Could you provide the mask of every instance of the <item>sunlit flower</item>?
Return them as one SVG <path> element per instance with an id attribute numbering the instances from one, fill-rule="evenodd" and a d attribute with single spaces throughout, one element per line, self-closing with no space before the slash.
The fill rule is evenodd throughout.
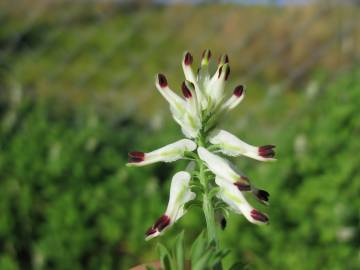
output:
<path id="1" fill-rule="evenodd" d="M 209 141 L 213 144 L 219 146 L 219 151 L 226 155 L 233 156 L 238 156 L 243 155 L 257 160 L 264 161 L 270 161 L 274 160 L 275 152 L 274 150 L 275 146 L 273 145 L 267 145 L 258 147 L 250 145 L 244 142 L 238 138 L 234 135 L 224 130 L 215 130 L 209 137 Z"/>
<path id="2" fill-rule="evenodd" d="M 218 122 L 224 115 L 238 106 L 245 97 L 245 86 L 237 85 L 230 95 L 226 93 L 225 88 L 230 72 L 229 59 L 226 54 L 219 58 L 217 69 L 212 76 L 209 72 L 209 65 L 211 57 L 211 50 L 205 50 L 202 55 L 201 65 L 196 74 L 193 68 L 193 57 L 189 52 L 185 52 L 182 61 L 182 67 L 185 77 L 180 87 L 183 96 L 178 95 L 170 88 L 167 78 L 162 74 L 157 74 L 155 80 L 156 88 L 169 104 L 172 117 L 180 127 L 186 138 L 170 144 L 154 151 L 145 153 L 138 151 L 130 152 L 128 166 L 142 166 L 158 162 L 170 162 L 182 159 L 194 160 L 189 163 L 187 170 L 191 169 L 195 171 L 194 175 L 184 171 L 176 173 L 172 180 L 168 206 L 165 212 L 146 233 L 146 240 L 160 235 L 185 214 L 185 204 L 195 198 L 195 193 L 191 191 L 191 186 L 206 185 L 206 189 L 199 190 L 210 190 L 218 185 L 216 197 L 225 202 L 232 211 L 244 215 L 246 219 L 253 223 L 264 224 L 268 223 L 268 217 L 251 206 L 245 198 L 246 193 L 252 193 L 257 200 L 264 204 L 268 204 L 269 193 L 252 185 L 248 177 L 234 166 L 230 161 L 219 155 L 220 154 L 236 157 L 241 155 L 262 161 L 270 161 L 275 160 L 274 145 L 254 146 L 246 143 L 227 131 L 215 129 Z M 199 181 L 199 166 L 206 166 L 213 176 L 206 175 L 209 179 L 198 184 L 190 185 L 191 174 L 195 176 L 193 182 Z"/>
<path id="3" fill-rule="evenodd" d="M 172 162 L 183 158 L 186 152 L 190 152 L 196 150 L 196 144 L 191 140 L 187 139 L 183 139 L 173 143 L 165 146 L 159 149 L 146 153 L 138 151 L 134 151 L 129 153 L 129 161 L 128 166 L 143 166 L 154 163 L 159 162 Z"/>
<path id="4" fill-rule="evenodd" d="M 213 153 L 202 147 L 199 147 L 197 151 L 199 156 L 205 163 L 209 169 L 209 170 L 213 172 L 217 178 L 228 182 L 238 189 L 239 191 L 244 192 L 250 191 L 255 196 L 257 200 L 264 204 L 268 204 L 269 193 L 264 190 L 258 189 L 251 185 L 250 180 L 246 175 L 238 170 L 230 161 L 223 158 Z"/>

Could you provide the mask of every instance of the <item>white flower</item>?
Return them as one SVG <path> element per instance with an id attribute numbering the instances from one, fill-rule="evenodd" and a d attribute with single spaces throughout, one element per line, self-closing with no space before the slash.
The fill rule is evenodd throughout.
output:
<path id="1" fill-rule="evenodd" d="M 216 175 L 232 183 L 236 183 L 242 190 L 250 190 L 250 184 L 248 178 L 244 174 L 237 170 L 235 168 L 229 161 L 209 151 L 203 147 L 199 147 L 197 150 L 199 156 L 206 164 L 209 169 Z"/>
<path id="2" fill-rule="evenodd" d="M 147 153 L 135 151 L 129 153 L 129 161 L 128 166 L 142 166 L 158 162 L 172 162 L 183 158 L 185 153 L 193 151 L 196 149 L 196 144 L 192 141 L 188 139 L 181 139 L 181 140 L 165 146 L 159 149 Z"/>
<path id="3" fill-rule="evenodd" d="M 241 103 L 245 96 L 245 92 L 244 87 L 243 85 L 239 85 L 237 86 L 236 86 L 231 97 L 221 106 L 221 111 L 229 111 L 233 109 L 239 104 Z"/>
<path id="4" fill-rule="evenodd" d="M 199 147 L 197 150 L 199 157 L 205 162 L 207 166 L 215 175 L 217 177 L 229 182 L 229 183 L 240 191 L 251 191 L 257 200 L 264 204 L 268 204 L 269 197 L 269 193 L 265 190 L 259 189 L 251 185 L 249 178 L 237 169 L 235 167 L 231 162 L 213 153 L 202 147 Z"/>
<path id="5" fill-rule="evenodd" d="M 275 154 L 274 150 L 275 146 L 271 145 L 267 145 L 258 147 L 246 143 L 241 140 L 234 135 L 224 130 L 215 130 L 209 137 L 209 141 L 213 144 L 218 146 L 220 149 L 219 151 L 227 155 L 232 156 L 238 156 L 243 155 L 257 160 L 264 161 L 271 161 L 275 160 L 274 158 Z"/>
<path id="6" fill-rule="evenodd" d="M 217 175 L 215 181 L 218 186 L 220 186 L 220 192 L 216 195 L 224 201 L 224 202 L 228 204 L 231 209 L 235 212 L 239 214 L 243 214 L 246 218 L 248 220 L 253 223 L 258 224 L 267 224 L 269 219 L 266 215 L 260 212 L 254 208 L 248 203 L 246 199 L 242 193 L 235 185 L 228 181 L 218 176 Z"/>
<path id="7" fill-rule="evenodd" d="M 201 127 L 201 123 L 200 114 L 198 113 L 195 114 L 193 110 L 189 109 L 189 107 L 184 99 L 180 97 L 176 94 L 169 88 L 168 83 L 166 77 L 162 74 L 158 74 L 156 78 L 156 86 L 158 90 L 168 102 L 170 105 L 170 109 L 173 117 L 176 122 L 180 125 L 185 136 L 189 138 L 196 138 Z M 194 98 L 195 100 L 196 96 L 194 95 L 188 97 L 188 99 Z"/>
<path id="8" fill-rule="evenodd" d="M 227 80 L 229 76 L 230 72 L 230 67 L 228 62 L 228 56 L 224 55 L 220 60 L 218 67 L 216 72 L 212 77 L 206 84 L 205 82 L 205 91 L 208 97 L 209 102 L 208 103 L 208 107 L 213 110 L 217 108 L 219 104 L 223 101 L 225 95 L 224 94 L 225 83 Z"/>
<path id="9" fill-rule="evenodd" d="M 190 174 L 185 171 L 180 171 L 173 176 L 170 189 L 170 196 L 167 208 L 164 215 L 162 215 L 146 233 L 146 240 L 153 238 L 161 234 L 175 223 L 179 219 L 185 214 L 184 205 L 195 198 L 195 193 L 191 192 L 189 184 L 190 180 Z"/>

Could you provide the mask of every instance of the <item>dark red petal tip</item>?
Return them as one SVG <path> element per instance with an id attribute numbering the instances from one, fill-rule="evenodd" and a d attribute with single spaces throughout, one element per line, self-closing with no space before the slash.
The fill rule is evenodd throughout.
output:
<path id="1" fill-rule="evenodd" d="M 192 55 L 188 52 L 186 52 L 184 59 L 184 64 L 187 65 L 191 65 L 193 61 L 193 59 Z"/>
<path id="2" fill-rule="evenodd" d="M 258 149 L 258 153 L 261 157 L 268 158 L 273 158 L 275 155 L 275 150 L 274 152 L 275 145 L 266 145 L 264 146 L 260 146 Z"/>
<path id="3" fill-rule="evenodd" d="M 203 51 L 202 55 L 202 59 L 207 59 L 205 60 L 209 61 L 212 55 L 210 50 L 208 49 L 207 49 Z"/>
<path id="4" fill-rule="evenodd" d="M 164 88 L 168 86 L 168 83 L 166 78 L 165 75 L 161 74 L 158 74 L 158 82 L 160 86 L 160 87 Z"/>
<path id="5" fill-rule="evenodd" d="M 224 230 L 226 228 L 227 222 L 225 218 L 226 217 L 222 217 L 220 223 L 221 229 Z"/>
<path id="6" fill-rule="evenodd" d="M 229 58 L 227 54 L 223 54 L 225 55 L 220 56 L 218 60 L 218 64 L 224 64 L 229 63 Z"/>
<path id="7" fill-rule="evenodd" d="M 227 64 L 226 69 L 225 73 L 226 71 L 225 76 L 225 80 L 227 80 L 229 76 L 230 72 L 230 66 L 228 65 Z"/>
<path id="8" fill-rule="evenodd" d="M 241 191 L 249 191 L 251 190 L 251 186 L 248 184 L 247 184 L 240 182 L 235 182 L 234 185 Z"/>
<path id="9" fill-rule="evenodd" d="M 170 224 L 170 217 L 166 216 L 168 215 L 164 215 L 160 217 L 155 223 L 153 227 L 154 228 L 155 228 L 159 231 L 161 231 Z"/>
<path id="10" fill-rule="evenodd" d="M 244 86 L 242 85 L 238 85 L 240 86 L 237 86 L 234 90 L 233 94 L 237 97 L 241 97 L 242 96 L 244 91 Z"/>
<path id="11" fill-rule="evenodd" d="M 137 151 L 133 151 L 128 154 L 129 158 L 128 162 L 131 163 L 138 163 L 144 161 L 145 157 L 145 153 Z"/>
<path id="12" fill-rule="evenodd" d="M 262 222 L 267 223 L 269 221 L 268 217 L 264 214 L 255 209 L 253 209 L 250 214 L 251 214 L 251 217 L 256 220 Z"/>
<path id="13" fill-rule="evenodd" d="M 218 76 L 219 79 L 220 77 L 222 72 L 223 66 L 224 65 L 220 66 Z"/>
<path id="14" fill-rule="evenodd" d="M 192 97 L 192 93 L 191 92 L 187 86 L 185 82 L 183 82 L 182 85 L 182 91 L 185 98 L 187 98 L 187 99 Z"/>
<path id="15" fill-rule="evenodd" d="M 148 229 L 145 234 L 147 236 L 149 236 L 157 232 L 157 229 L 156 229 L 152 227 Z"/>
<path id="16" fill-rule="evenodd" d="M 241 180 L 244 180 L 248 182 L 249 180 L 250 179 L 246 176 L 242 175 L 240 177 Z"/>
<path id="17" fill-rule="evenodd" d="M 145 154 L 144 152 L 137 151 L 133 151 L 128 154 L 131 158 L 132 157 L 144 158 Z"/>
<path id="18" fill-rule="evenodd" d="M 269 201 L 269 197 L 270 195 L 267 191 L 263 190 L 259 190 L 256 192 L 256 196 L 259 200 L 267 202 Z"/>

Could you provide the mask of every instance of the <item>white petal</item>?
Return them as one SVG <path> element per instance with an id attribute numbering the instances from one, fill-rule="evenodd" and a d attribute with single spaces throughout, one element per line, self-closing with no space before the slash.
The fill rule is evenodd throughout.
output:
<path id="1" fill-rule="evenodd" d="M 268 219 L 266 215 L 261 213 L 252 207 L 248 202 L 242 193 L 235 185 L 224 179 L 218 176 L 217 176 L 215 180 L 216 184 L 221 187 L 221 188 L 217 196 L 230 206 L 230 208 L 235 212 L 244 215 L 249 222 L 256 224 L 264 224 L 268 223 Z M 262 218 L 256 218 L 256 216 L 260 216 Z"/>
<path id="2" fill-rule="evenodd" d="M 169 102 L 170 106 L 170 110 L 175 121 L 180 125 L 185 136 L 189 138 L 195 138 L 197 135 L 201 127 L 201 121 L 195 117 L 197 116 L 191 114 L 193 113 L 189 110 L 187 102 L 172 91 L 169 87 L 165 76 L 161 74 L 158 74 L 155 80 L 156 86 L 158 90 L 165 99 Z"/>
<path id="3" fill-rule="evenodd" d="M 197 119 L 190 115 L 188 111 L 182 114 L 179 114 L 178 111 L 174 110 L 172 106 L 170 106 L 170 110 L 172 114 L 173 118 L 181 127 L 183 134 L 188 138 L 196 138 L 200 129 L 201 129 L 201 122 Z"/>
<path id="4" fill-rule="evenodd" d="M 188 139 L 183 139 L 148 153 L 143 153 L 143 157 L 142 160 L 138 159 L 132 160 L 126 165 L 131 166 L 142 166 L 150 164 L 157 162 L 171 162 L 175 161 L 184 157 L 185 152 L 190 151 L 194 151 L 197 147 L 195 143 Z M 140 152 L 130 152 L 130 157 L 137 156 L 131 153 L 142 153 Z"/>
<path id="5" fill-rule="evenodd" d="M 230 71 L 230 68 L 228 63 L 224 63 L 226 64 L 221 65 L 211 79 L 207 85 L 206 89 L 206 93 L 210 98 L 211 108 L 215 108 L 217 105 L 221 103 L 224 98 L 224 89 L 227 78 Z"/>
<path id="6" fill-rule="evenodd" d="M 167 209 L 164 215 L 160 217 L 156 223 L 148 230 L 146 240 L 153 238 L 162 234 L 173 225 L 176 221 L 182 217 L 185 213 L 184 205 L 195 198 L 196 194 L 191 192 L 189 182 L 190 184 L 190 174 L 185 171 L 180 171 L 173 176 L 170 189 L 170 196 L 168 204 Z"/>
<path id="7" fill-rule="evenodd" d="M 209 140 L 212 144 L 220 146 L 220 151 L 225 154 L 231 156 L 236 156 L 243 155 L 257 160 L 264 161 L 271 161 L 276 159 L 270 157 L 266 157 L 266 155 L 261 155 L 261 151 L 265 146 L 259 147 L 248 144 L 244 142 L 238 138 L 234 135 L 224 130 L 216 130 L 210 134 L 210 138 Z M 267 146 L 269 147 L 268 151 L 273 153 L 272 146 Z"/>
<path id="8" fill-rule="evenodd" d="M 245 91 L 243 86 L 241 85 L 240 85 L 235 88 L 231 97 L 222 105 L 221 110 L 224 111 L 228 111 L 234 109 L 237 105 L 241 103 L 245 96 Z"/>
<path id="9" fill-rule="evenodd" d="M 200 121 L 201 116 L 200 114 L 201 108 L 200 110 L 199 105 L 197 100 L 197 96 L 195 92 L 195 87 L 193 83 L 187 80 L 182 83 L 182 90 L 185 97 L 185 98 L 189 113 L 195 118 L 196 118 Z"/>
<path id="10" fill-rule="evenodd" d="M 180 171 L 174 175 L 171 185 L 170 192 L 170 196 L 168 206 L 165 214 L 171 218 L 171 222 L 174 223 L 185 214 L 184 205 L 188 202 L 194 199 L 196 195 L 195 193 L 191 192 L 189 182 L 190 184 L 190 177 L 191 177 L 189 173 L 185 171 Z"/>
<path id="11" fill-rule="evenodd" d="M 200 88 L 194 72 L 193 71 L 191 64 L 192 64 L 192 57 L 190 53 L 189 52 L 185 52 L 184 55 L 182 62 L 182 66 L 183 70 L 186 80 L 187 80 L 193 83 L 194 85 L 197 98 L 197 101 L 200 107 L 203 101 L 204 97 L 204 95 L 201 88 Z M 189 61 L 189 59 L 191 56 L 191 61 Z"/>
<path id="12" fill-rule="evenodd" d="M 173 92 L 169 87 L 166 79 L 164 75 L 160 74 L 159 73 L 156 77 L 155 81 L 156 87 L 160 93 L 169 103 L 172 108 L 180 115 L 181 115 L 186 112 L 186 104 L 185 100 Z M 160 80 L 161 80 L 165 81 L 161 84 Z"/>
<path id="13" fill-rule="evenodd" d="M 237 170 L 235 168 L 229 161 L 217 155 L 212 153 L 206 149 L 202 147 L 199 147 L 197 151 L 200 158 L 205 162 L 207 166 L 214 174 L 223 178 L 233 183 L 238 182 L 244 183 L 248 183 L 247 177 L 244 174 Z"/>

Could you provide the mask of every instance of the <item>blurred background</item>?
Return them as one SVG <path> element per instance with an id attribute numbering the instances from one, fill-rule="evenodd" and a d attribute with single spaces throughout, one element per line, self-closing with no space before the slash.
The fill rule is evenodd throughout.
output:
<path id="1" fill-rule="evenodd" d="M 247 98 L 221 125 L 253 145 L 276 144 L 278 162 L 265 164 L 244 158 L 235 159 L 236 164 L 245 171 L 256 185 L 270 191 L 270 208 L 257 207 L 270 214 L 271 226 L 259 227 L 248 223 L 243 217 L 235 215 L 228 218 L 228 226 L 220 235 L 223 246 L 233 251 L 225 261 L 225 266 L 237 259 L 249 265 L 249 269 L 350 269 L 360 269 L 360 68 L 359 63 L 360 1 L 261 0 L 253 1 L 168 1 L 164 0 L 124 1 L 107 0 L 89 1 L 5 0 L 0 3 L 0 269 L 126 269 L 139 263 L 156 260 L 158 255 L 155 249 L 157 240 L 171 246 L 177 233 L 184 229 L 188 246 L 202 230 L 205 221 L 200 210 L 193 209 L 163 237 L 149 242 L 144 242 L 144 232 L 166 209 L 170 180 L 174 172 L 185 167 L 185 163 L 161 164 L 135 169 L 124 167 L 130 150 L 150 151 L 181 138 L 180 129 L 172 122 L 167 104 L 154 88 L 154 76 L 158 71 L 166 74 L 171 86 L 178 91 L 183 78 L 180 64 L 184 50 L 192 51 L 197 66 L 203 49 L 211 48 L 215 60 L 222 52 L 230 56 L 231 73 L 227 88 L 229 92 L 238 84 L 246 84 Z"/>

